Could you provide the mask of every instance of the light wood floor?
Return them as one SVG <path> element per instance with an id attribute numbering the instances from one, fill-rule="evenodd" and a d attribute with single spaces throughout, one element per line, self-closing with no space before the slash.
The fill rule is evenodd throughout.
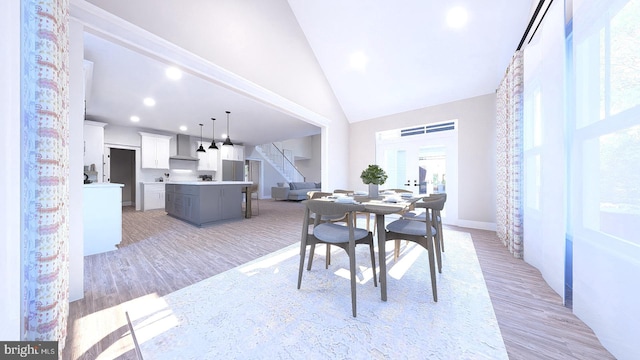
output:
<path id="1" fill-rule="evenodd" d="M 304 206 L 297 202 L 260 200 L 260 214 L 250 219 L 225 222 L 202 228 L 198 228 L 170 217 L 160 210 L 138 212 L 126 207 L 123 212 L 123 240 L 119 250 L 85 257 L 85 298 L 70 304 L 67 341 L 63 354 L 64 359 L 135 358 L 124 312 L 130 307 L 145 306 L 145 300 L 157 298 L 299 241 Z M 589 327 L 573 315 L 571 310 L 562 305 L 561 298 L 546 285 L 538 271 L 523 261 L 513 258 L 497 239 L 494 232 L 450 227 L 471 234 L 510 359 L 613 359 L 612 355 L 604 349 Z"/>

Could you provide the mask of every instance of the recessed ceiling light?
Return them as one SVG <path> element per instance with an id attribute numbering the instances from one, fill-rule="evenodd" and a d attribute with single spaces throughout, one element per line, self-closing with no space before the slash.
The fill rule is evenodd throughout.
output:
<path id="1" fill-rule="evenodd" d="M 166 77 L 167 76 L 169 79 L 174 80 L 179 80 L 182 76 L 182 71 L 179 69 L 175 67 L 170 67 L 165 70 Z"/>
<path id="2" fill-rule="evenodd" d="M 183 126 L 185 125 L 181 126 L 180 125 L 179 129 L 184 132 L 185 131 L 187 131 L 187 126 Z"/>
<path id="3" fill-rule="evenodd" d="M 468 13 L 465 7 L 457 6 L 452 8 L 447 12 L 446 21 L 449 27 L 454 28 L 460 28 L 464 26 L 467 22 L 468 18 Z"/>
<path id="4" fill-rule="evenodd" d="M 139 122 L 140 120 L 141 119 L 137 116 L 131 116 L 130 119 L 130 121 L 135 122 Z"/>
<path id="5" fill-rule="evenodd" d="M 356 70 L 361 71 L 365 71 L 369 60 L 365 53 L 361 51 L 356 51 L 350 55 L 349 62 L 351 67 Z"/>
<path id="6" fill-rule="evenodd" d="M 154 99 L 149 97 L 148 97 L 144 99 L 143 102 L 146 106 L 154 106 L 156 103 Z"/>

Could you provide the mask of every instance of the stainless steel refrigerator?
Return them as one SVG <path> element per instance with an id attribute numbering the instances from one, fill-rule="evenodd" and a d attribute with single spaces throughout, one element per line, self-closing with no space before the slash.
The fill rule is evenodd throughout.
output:
<path id="1" fill-rule="evenodd" d="M 226 160 L 222 160 L 222 181 L 244 181 L 245 179 L 244 173 L 245 169 L 244 161 Z"/>

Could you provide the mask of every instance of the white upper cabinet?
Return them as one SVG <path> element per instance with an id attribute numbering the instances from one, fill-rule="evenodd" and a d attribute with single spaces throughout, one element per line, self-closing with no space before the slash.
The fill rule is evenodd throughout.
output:
<path id="1" fill-rule="evenodd" d="M 198 160 L 197 170 L 202 171 L 216 171 L 218 167 L 218 158 L 220 150 L 210 149 L 208 147 L 211 143 L 196 141 L 196 148 L 202 145 L 206 152 L 196 152 L 196 156 L 198 157 L 199 161 Z"/>
<path id="2" fill-rule="evenodd" d="M 169 169 L 170 143 L 171 136 L 169 136 L 140 132 L 141 138 L 141 168 L 165 169 Z"/>
<path id="3" fill-rule="evenodd" d="M 224 146 L 223 147 L 221 143 L 217 145 L 220 149 L 221 155 L 220 155 L 222 160 L 237 160 L 244 161 L 244 146 L 240 145 L 228 146 Z"/>
<path id="4" fill-rule="evenodd" d="M 84 123 L 83 133 L 84 143 L 84 166 L 92 167 L 90 166 L 95 164 L 96 180 L 100 181 L 102 179 L 104 147 L 104 127 L 108 124 L 94 121 L 85 120 Z"/>

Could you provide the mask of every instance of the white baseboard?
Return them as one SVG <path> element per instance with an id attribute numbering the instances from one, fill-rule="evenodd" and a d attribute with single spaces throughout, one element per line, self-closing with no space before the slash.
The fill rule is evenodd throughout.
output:
<path id="1" fill-rule="evenodd" d="M 454 225 L 462 227 L 484 230 L 492 231 L 496 231 L 496 227 L 497 228 L 495 223 L 484 222 L 465 220 L 458 220 Z"/>

